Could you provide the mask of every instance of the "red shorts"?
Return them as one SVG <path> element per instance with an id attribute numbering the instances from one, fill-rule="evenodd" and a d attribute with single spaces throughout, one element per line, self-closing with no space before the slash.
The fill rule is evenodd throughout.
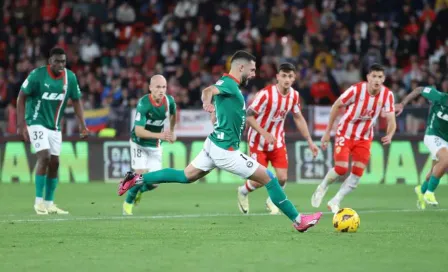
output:
<path id="1" fill-rule="evenodd" d="M 368 163 L 370 158 L 370 154 L 371 140 L 357 140 L 347 139 L 343 137 L 336 137 L 335 142 L 334 154 L 334 158 L 335 162 L 349 162 L 349 156 L 352 155 L 352 162 L 360 162 L 364 164 Z"/>
<path id="2" fill-rule="evenodd" d="M 269 162 L 271 162 L 271 165 L 275 168 L 283 168 L 287 169 L 288 167 L 288 158 L 286 148 L 284 145 L 283 147 L 275 149 L 271 151 L 261 151 L 254 147 L 250 147 L 250 155 L 253 159 L 257 160 L 260 164 L 266 167 L 267 167 Z"/>

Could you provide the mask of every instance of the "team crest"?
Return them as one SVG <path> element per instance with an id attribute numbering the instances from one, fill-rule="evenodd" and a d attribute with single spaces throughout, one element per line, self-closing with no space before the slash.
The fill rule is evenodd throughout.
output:
<path id="1" fill-rule="evenodd" d="M 341 150 L 341 147 L 339 146 L 337 146 L 335 150 L 336 153 L 339 154 Z"/>

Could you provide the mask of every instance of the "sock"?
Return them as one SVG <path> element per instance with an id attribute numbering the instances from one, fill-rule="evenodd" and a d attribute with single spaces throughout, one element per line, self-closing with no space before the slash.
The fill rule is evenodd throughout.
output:
<path id="1" fill-rule="evenodd" d="M 272 201 L 291 221 L 295 222 L 300 223 L 300 218 L 299 213 L 293 204 L 287 198 L 276 177 L 275 177 L 265 186 Z"/>
<path id="2" fill-rule="evenodd" d="M 421 193 L 423 194 L 427 191 L 429 184 L 429 179 L 427 180 L 425 180 L 421 186 Z"/>
<path id="3" fill-rule="evenodd" d="M 38 197 L 39 198 L 42 199 L 43 197 L 43 193 L 45 185 L 46 177 L 46 175 L 35 175 L 35 189 L 36 201 Z"/>
<path id="4" fill-rule="evenodd" d="M 256 186 L 255 188 L 250 182 L 250 180 L 246 180 L 245 184 L 239 187 L 239 191 L 244 195 L 246 195 L 251 192 L 255 190 L 256 190 Z"/>
<path id="5" fill-rule="evenodd" d="M 436 189 L 440 181 L 440 178 L 438 178 L 433 175 L 430 176 L 432 177 L 430 177 L 428 186 L 427 191 L 430 192 L 434 192 Z"/>
<path id="6" fill-rule="evenodd" d="M 125 201 L 129 204 L 133 204 L 135 199 L 138 192 L 141 188 L 142 187 L 146 187 L 146 184 L 142 184 L 144 185 L 137 185 L 128 190 L 127 196 Z"/>
<path id="7" fill-rule="evenodd" d="M 326 187 L 338 179 L 341 176 L 333 169 L 335 168 L 331 168 L 324 178 L 321 184 Z"/>
<path id="8" fill-rule="evenodd" d="M 333 202 L 340 203 L 344 197 L 356 188 L 359 182 L 360 178 L 360 177 L 353 174 L 350 174 L 341 186 L 339 190 L 335 196 L 332 200 L 329 201 Z"/>
<path id="9" fill-rule="evenodd" d="M 58 183 L 58 178 L 48 178 L 46 179 L 45 196 L 45 201 L 53 201 L 54 199 L 54 193 Z"/>
<path id="10" fill-rule="evenodd" d="M 53 205 L 54 202 L 52 201 L 45 201 L 45 204 L 47 207 Z"/>
<path id="11" fill-rule="evenodd" d="M 142 192 L 144 192 L 153 190 L 157 188 L 159 186 L 155 186 L 158 184 L 149 185 L 145 184 L 144 185 L 140 187 L 140 192 L 144 193 Z"/>
<path id="12" fill-rule="evenodd" d="M 42 203 L 43 203 L 43 198 L 41 197 L 36 197 L 35 199 L 35 203 L 36 205 Z"/>
<path id="13" fill-rule="evenodd" d="M 160 170 L 143 174 L 142 176 L 143 178 L 143 182 L 147 185 L 149 185 L 161 183 L 189 183 L 189 181 L 185 175 L 184 170 L 178 170 L 170 168 L 166 168 L 161 170 Z"/>

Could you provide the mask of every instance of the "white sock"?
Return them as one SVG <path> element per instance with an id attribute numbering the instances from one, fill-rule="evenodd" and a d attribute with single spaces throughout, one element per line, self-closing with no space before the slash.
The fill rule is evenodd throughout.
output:
<path id="1" fill-rule="evenodd" d="M 326 187 L 334 182 L 340 177 L 334 169 L 335 168 L 331 168 L 324 178 L 321 184 L 322 185 Z"/>
<path id="2" fill-rule="evenodd" d="M 45 204 L 47 207 L 53 205 L 53 201 L 45 201 Z"/>
<path id="3" fill-rule="evenodd" d="M 332 200 L 329 201 L 333 202 L 340 203 L 344 197 L 356 188 L 359 182 L 360 178 L 360 177 L 353 174 L 353 173 L 351 174 L 350 174 L 341 186 L 339 190 L 335 196 Z"/>
<path id="4" fill-rule="evenodd" d="M 255 187 L 251 184 L 249 180 L 247 180 L 245 184 L 239 187 L 239 190 L 241 194 L 246 195 L 251 192 L 255 190 L 257 188 Z"/>
<path id="5" fill-rule="evenodd" d="M 299 214 L 295 219 L 294 221 L 298 224 L 302 223 L 301 222 L 301 215 Z"/>
<path id="6" fill-rule="evenodd" d="M 36 197 L 35 200 L 35 205 L 37 205 L 43 202 L 43 198 L 41 197 Z"/>

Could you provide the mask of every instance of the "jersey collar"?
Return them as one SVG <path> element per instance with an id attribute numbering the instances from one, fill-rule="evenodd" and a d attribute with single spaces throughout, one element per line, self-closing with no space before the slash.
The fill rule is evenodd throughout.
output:
<path id="1" fill-rule="evenodd" d="M 164 104 L 165 100 L 165 97 L 163 97 L 160 103 L 157 103 L 153 98 L 151 94 L 148 94 L 149 99 L 151 104 L 156 107 L 160 107 Z"/>
<path id="2" fill-rule="evenodd" d="M 240 81 L 233 76 L 227 73 L 224 73 L 223 76 L 225 76 L 229 77 L 235 81 L 238 85 L 240 85 Z"/>
<path id="3" fill-rule="evenodd" d="M 47 65 L 47 71 L 52 79 L 61 79 L 64 75 L 64 70 L 62 73 L 61 72 L 59 76 L 56 76 L 53 72 L 50 67 L 50 65 Z"/>

